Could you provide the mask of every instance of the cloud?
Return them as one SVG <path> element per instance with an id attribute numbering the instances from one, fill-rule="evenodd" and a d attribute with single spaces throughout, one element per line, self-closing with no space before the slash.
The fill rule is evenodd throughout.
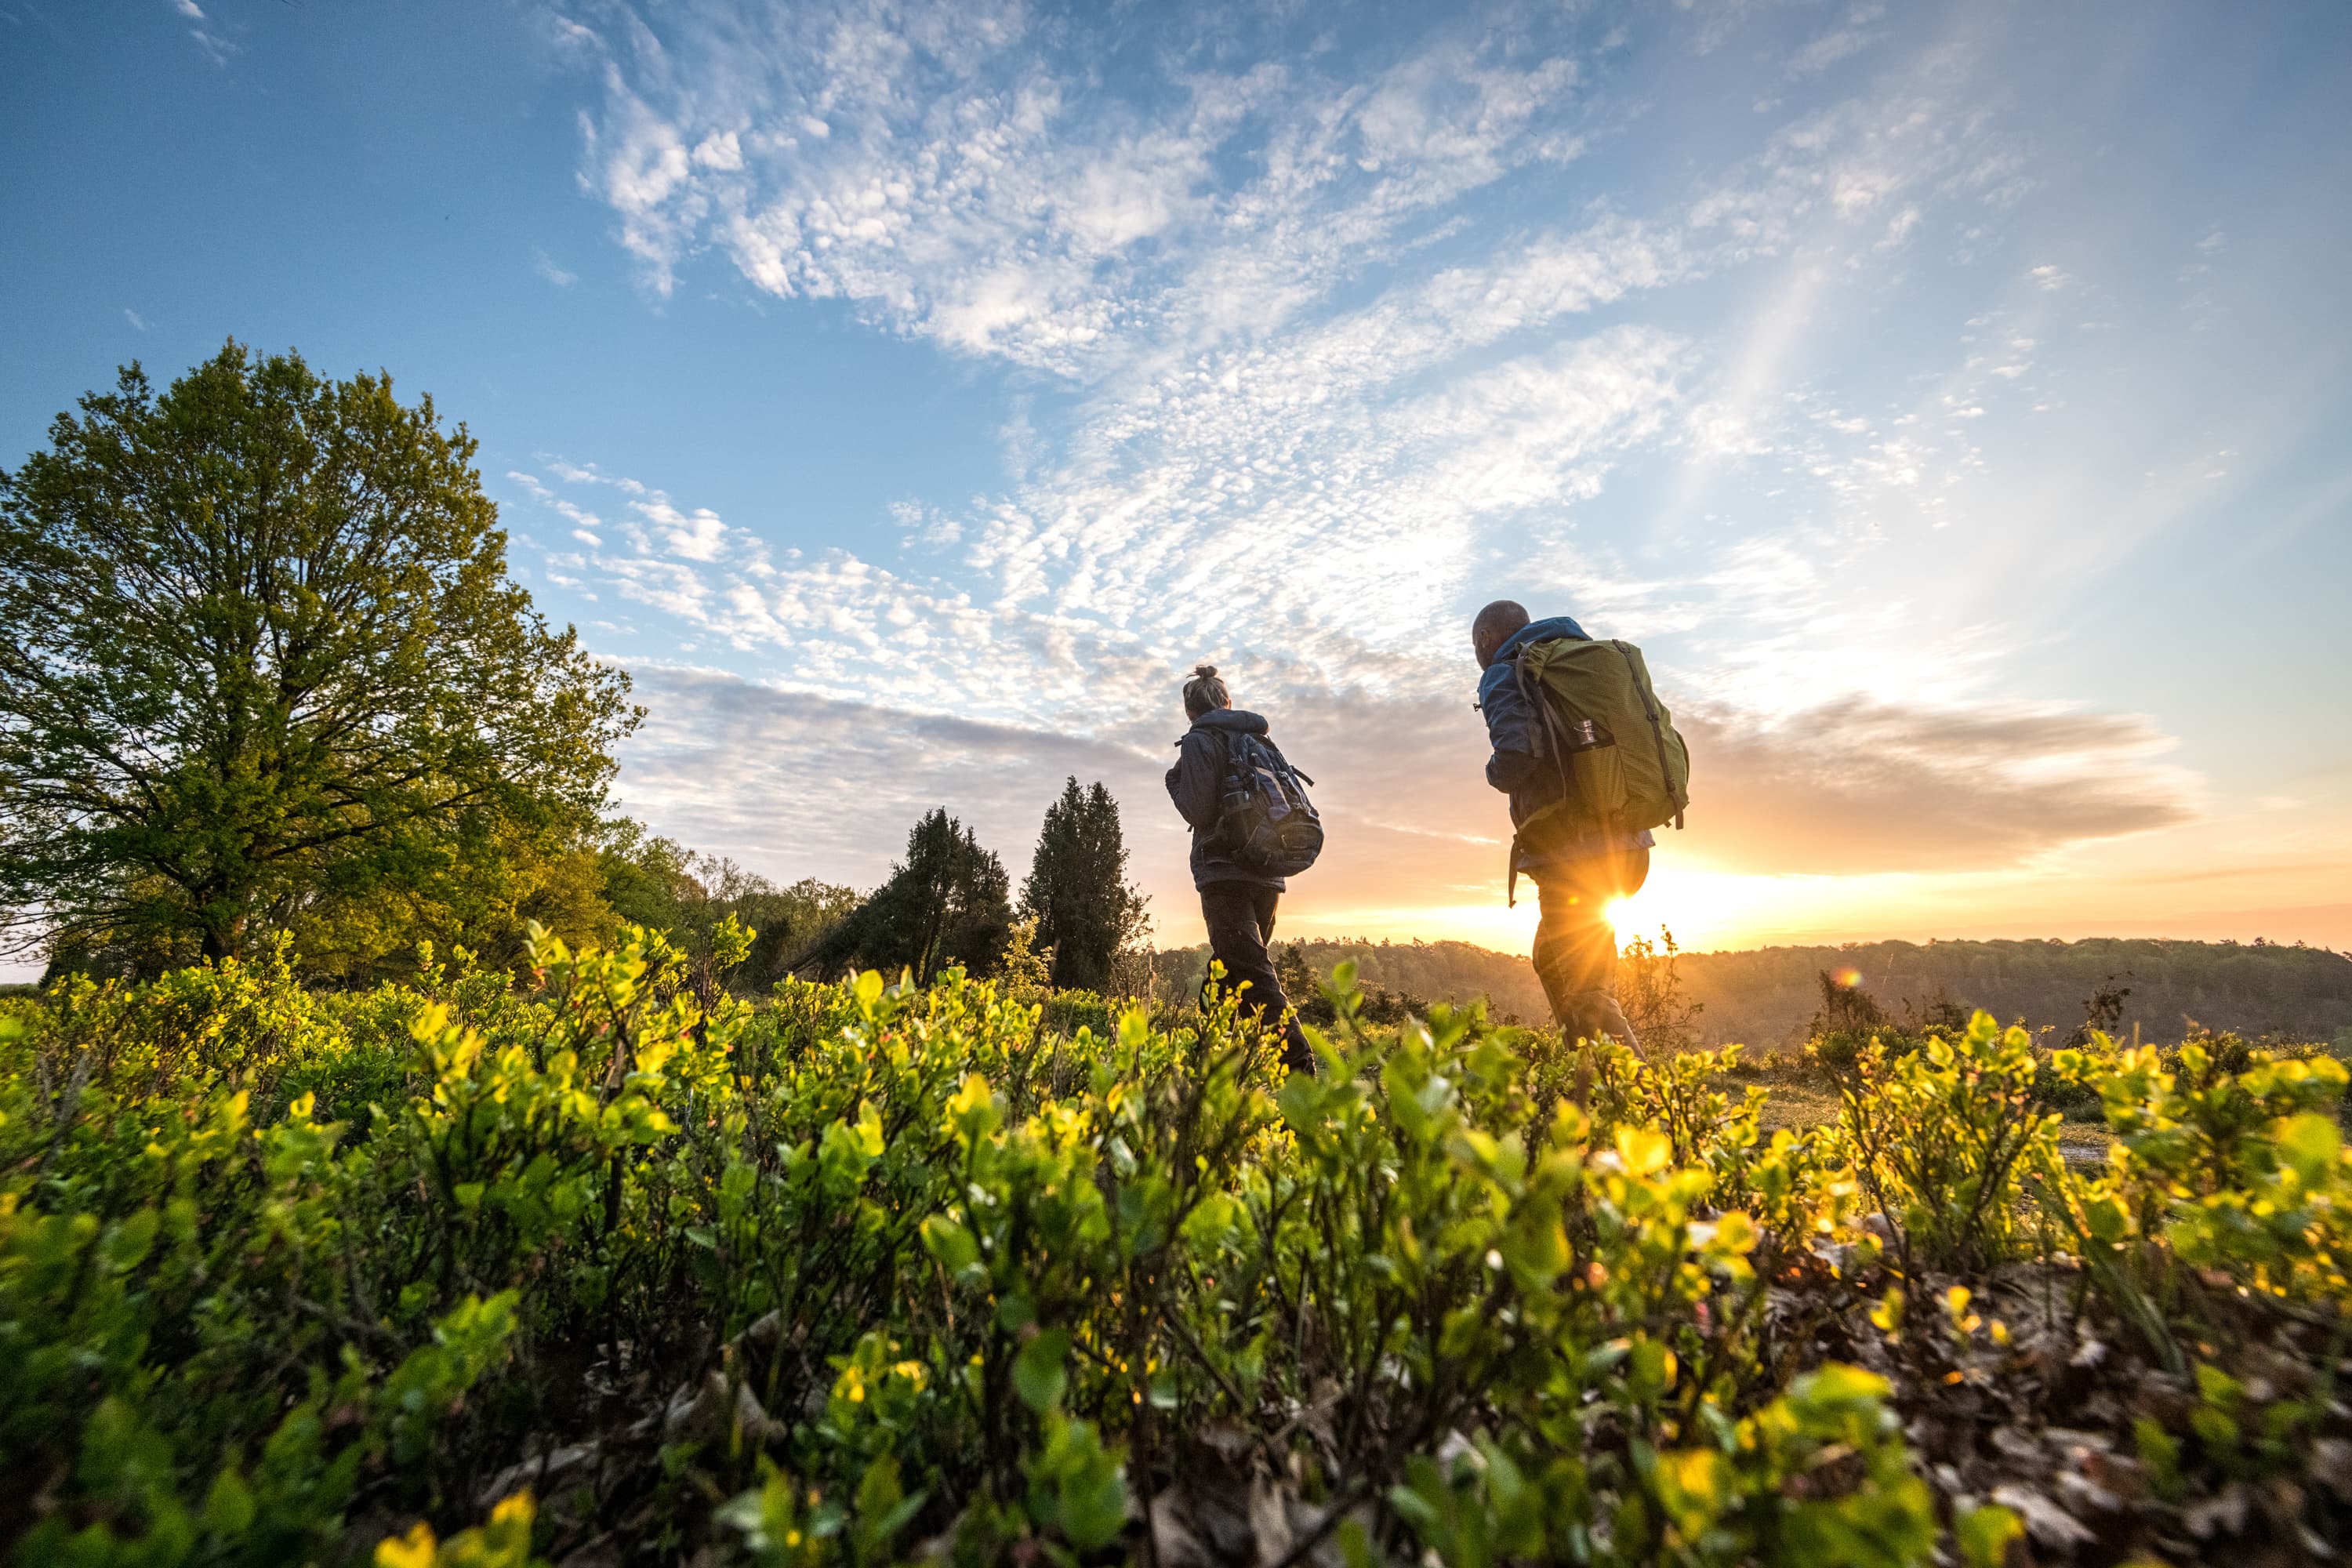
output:
<path id="1" fill-rule="evenodd" d="M 1164 385 L 1162 419 L 1129 426 L 1003 497 L 971 524 L 975 537 L 950 573 L 895 569 L 843 550 L 812 560 L 781 559 L 757 536 L 651 487 L 560 463 L 508 476 L 531 501 L 596 534 L 604 547 L 551 558 L 556 568 L 685 620 L 737 647 L 786 658 L 785 685 L 1043 727 L 1093 727 L 1106 710 L 1158 700 L 1151 685 L 1208 651 L 1258 643 L 1265 627 L 1283 626 L 1281 667 L 1309 686 L 1343 672 L 1408 692 L 1428 689 L 1427 652 L 1457 640 L 1431 623 L 1432 601 L 1466 584 L 1490 530 L 1556 531 L 1558 509 L 1595 493 L 1615 452 L 1655 435 L 1669 416 L 1686 357 L 1684 344 L 1661 334 L 1622 328 L 1507 360 L 1435 391 L 1388 404 L 1302 395 L 1294 382 L 1319 354 L 1326 382 L 1365 374 L 1345 326 L 1318 346 Z M 562 484 L 617 487 L 634 496 L 619 519 L 591 512 L 556 488 Z M 926 536 L 950 544 L 966 530 L 916 510 Z M 1381 366 L 1376 389 L 1402 372 Z"/>
<path id="2" fill-rule="evenodd" d="M 1884 16 L 1885 5 L 1874 3 L 1853 6 L 1844 24 L 1820 36 L 1801 48 L 1790 62 L 1787 74 L 1792 79 L 1816 76 L 1835 64 L 1864 51 L 1880 35 L 1867 25 Z"/>
<path id="3" fill-rule="evenodd" d="M 1202 37 L 1196 18 L 1159 23 L 1160 68 L 1139 89 L 1097 79 L 1102 41 L 1067 16 L 1045 26 L 1021 9 L 812 7 L 782 15 L 704 2 L 643 17 L 628 9 L 585 14 L 566 35 L 598 63 L 601 106 L 586 118 L 583 184 L 608 203 L 649 287 L 666 292 L 694 256 L 713 251 L 766 293 L 845 299 L 877 326 L 1064 381 L 1078 399 L 1059 430 L 1021 416 L 1017 484 L 905 537 L 962 556 L 920 586 L 922 597 L 1052 625 L 1072 643 L 1115 626 L 1125 652 L 1171 659 L 1282 627 L 1286 656 L 1308 672 L 1352 667 L 1418 689 L 1413 657 L 1454 639 L 1441 620 L 1496 553 L 1570 559 L 1587 588 L 1622 602 L 1647 574 L 1573 542 L 1577 517 L 1631 456 L 1682 444 L 1758 450 L 1769 362 L 1740 371 L 1756 390 L 1692 405 L 1707 368 L 1688 339 L 1652 326 L 1578 333 L 1577 319 L 1788 249 L 1825 223 L 1859 250 L 1902 241 L 1939 199 L 1985 203 L 2016 174 L 1997 136 L 1954 133 L 1947 97 L 1966 93 L 1970 62 L 1945 47 L 1895 77 L 1885 93 L 1801 115 L 1686 203 L 1643 218 L 1596 205 L 1471 248 L 1431 251 L 1465 223 L 1465 198 L 1576 154 L 1588 67 L 1566 32 L 1433 27 L 1411 48 L 1321 57 Z M 739 581 L 695 598 L 737 644 L 788 641 L 769 581 L 747 560 Z M 1056 680 L 982 683 L 1006 719 L 1060 721 Z M 1916 470 L 1934 450 L 1916 444 L 1883 454 L 1889 471 Z M 677 573 L 628 567 L 640 593 L 656 577 L 676 603 Z M 672 556 L 719 565 L 717 537 Z M 913 585 L 912 574 L 858 560 L 858 571 Z"/>
<path id="4" fill-rule="evenodd" d="M 199 24 L 190 30 L 190 36 L 196 43 L 201 52 L 216 66 L 226 66 L 230 57 L 240 52 L 238 46 L 211 30 L 206 15 L 196 0 L 168 0 L 173 9 L 183 19 Z"/>
<path id="5" fill-rule="evenodd" d="M 1579 139 L 1564 124 L 1580 69 L 1562 54 L 1520 61 L 1515 40 L 1451 28 L 1360 85 L 1271 58 L 1220 69 L 1205 19 L 1176 12 L 1150 29 L 1169 64 L 1147 98 L 1107 89 L 1097 67 L 1107 40 L 1073 17 L 1040 24 L 1017 5 L 917 4 L 882 15 L 854 4 L 760 13 L 716 5 L 573 21 L 570 36 L 593 38 L 603 61 L 603 107 L 586 119 L 582 184 L 611 206 L 647 286 L 665 294 L 690 255 L 713 248 L 765 293 L 848 300 L 874 322 L 970 354 L 1085 377 L 1128 358 L 1139 329 L 1202 344 L 1282 320 L 1332 282 L 1379 260 L 1404 226 L 1518 166 L 1572 156 Z M 1218 177 L 1246 163 L 1259 172 L 1236 186 Z"/>
<path id="6" fill-rule="evenodd" d="M 535 248 L 533 254 L 533 270 L 543 279 L 559 288 L 568 288 L 577 280 L 577 274 L 563 268 L 543 248 Z"/>
<path id="7" fill-rule="evenodd" d="M 640 664 L 634 670 L 637 696 L 649 709 L 648 723 L 629 747 L 618 792 L 624 803 L 691 842 L 721 845 L 746 864 L 783 876 L 813 875 L 865 888 L 878 884 L 917 816 L 941 805 L 973 826 L 1019 880 L 1045 810 L 1066 774 L 1113 780 L 1126 808 L 1131 843 L 1167 839 L 1145 823 L 1162 762 L 1118 743 L 944 716 L 877 710 L 868 704 L 777 689 L 710 670 Z"/>
<path id="8" fill-rule="evenodd" d="M 1188 838 L 1160 784 L 1182 726 L 1170 684 L 1160 710 L 1092 735 L 994 723 L 777 689 L 721 672 L 655 664 L 635 666 L 636 692 L 651 717 L 626 753 L 617 792 L 625 806 L 691 842 L 721 845 L 755 868 L 868 887 L 879 882 L 918 815 L 941 805 L 971 824 L 1018 879 L 1025 871 L 1044 808 L 1066 775 L 1105 782 L 1120 804 L 1134 877 L 1151 895 L 1164 940 L 1191 936 L 1196 910 L 1186 866 Z M 1660 831 L 1661 855 L 1713 871 L 1809 876 L 1860 872 L 1977 873 L 2014 867 L 2068 845 L 2185 822 L 2196 808 L 2192 784 L 2158 763 L 2164 741 L 2141 719 L 1991 706 L 1919 712 L 1839 700 L 1759 730 L 1736 716 L 1681 704 L 1678 720 L 1694 747 L 1694 801 L 1686 832 Z M 1325 857 L 1285 901 L 1290 919 L 1343 921 L 1352 910 L 1501 903 L 1509 829 L 1503 799 L 1484 782 L 1484 728 L 1464 699 L 1397 702 L 1332 690 L 1269 706 L 1277 742 L 1310 774 L 1329 837 Z M 1461 658 L 1454 668 L 1465 697 L 1474 673 Z M 1255 705 L 1255 687 L 1242 685 L 1238 705 Z"/>
<path id="9" fill-rule="evenodd" d="M 1657 836 L 1676 859 L 1722 872 L 1828 876 L 1864 871 L 1977 871 L 2015 866 L 2069 845 L 2176 826 L 2197 816 L 2202 803 L 2197 780 L 2164 761 L 2171 742 L 2144 718 L 1993 703 L 1913 709 L 1845 696 L 1762 722 L 1751 712 L 1692 700 L 1670 688 L 1662 691 L 1693 752 L 1693 802 L 1685 830 Z M 1340 690 L 1287 700 L 1272 711 L 1285 751 L 1318 779 L 1317 801 L 1335 822 L 1333 857 L 1317 870 L 1323 896 L 1406 902 L 1443 902 L 1445 889 L 1500 890 L 1509 827 L 1502 799 L 1485 784 L 1485 728 L 1466 701 L 1474 673 L 1460 656 L 1452 666 L 1461 695 L 1402 703 Z"/>
<path id="10" fill-rule="evenodd" d="M 1198 908 L 1188 868 L 1189 834 L 1167 799 L 1162 778 L 1184 724 L 1170 689 L 1158 713 L 1109 735 L 1082 735 L 898 710 L 774 689 L 715 671 L 640 665 L 635 691 L 651 716 L 628 750 L 617 792 L 625 806 L 691 842 L 723 845 L 746 864 L 781 876 L 814 875 L 863 888 L 879 883 L 918 816 L 940 805 L 966 820 L 1018 880 L 1026 871 L 1044 810 L 1066 775 L 1105 783 L 1120 805 L 1133 879 L 1150 894 L 1162 941 L 1195 939 Z M 1481 729 L 1465 706 L 1429 704 L 1410 715 L 1425 722 L 1381 732 L 1401 715 L 1336 700 L 1280 709 L 1275 716 L 1281 744 L 1319 780 L 1315 794 L 1332 836 L 1326 855 L 1285 906 L 1296 917 L 1425 899 L 1454 902 L 1500 900 L 1505 844 L 1498 838 L 1421 826 L 1430 813 L 1454 813 L 1487 828 L 1502 818 L 1502 801 L 1483 784 Z"/>
<path id="11" fill-rule="evenodd" d="M 833 300 L 863 322 L 978 366 L 1006 402 L 1007 481 L 992 494 L 901 497 L 855 548 L 795 550 L 775 522 L 697 503 L 688 476 L 624 477 L 550 457 L 509 479 L 552 524 L 535 548 L 551 579 L 645 609 L 642 647 L 726 661 L 760 679 L 668 671 L 648 687 L 658 723 L 624 786 L 719 844 L 796 842 L 872 881 L 913 813 L 932 803 L 1004 811 L 1085 761 L 1171 834 L 1153 796 L 1174 675 L 1202 657 L 1225 664 L 1311 752 L 1344 836 L 1316 879 L 1322 900 L 1483 898 L 1501 883 L 1499 832 L 1461 647 L 1467 605 L 1501 592 L 1557 604 L 1650 646 L 1702 756 L 1700 808 L 1677 848 L 1721 869 L 1806 873 L 2013 865 L 2071 844 L 2184 824 L 2200 796 L 2147 721 L 1985 700 L 2010 642 L 1996 618 L 1943 616 L 1916 582 L 1878 592 L 1888 540 L 1944 529 L 1985 467 L 1989 430 L 2037 397 L 2063 270 L 2009 252 L 1994 286 L 2014 296 L 1895 364 L 1909 377 L 1893 395 L 1841 396 L 1802 367 L 1941 243 L 1984 247 L 2038 177 L 2030 147 L 1984 107 L 1990 68 L 1966 32 L 1874 66 L 1865 91 L 1809 100 L 1727 162 L 1653 188 L 1640 209 L 1559 172 L 1623 135 L 1641 110 L 1607 99 L 1601 57 L 1531 12 L 1484 30 L 1442 22 L 1371 49 L 1339 26 L 1328 49 L 1282 47 L 1276 23 L 1148 10 L 1115 37 L 1096 18 L 1002 6 L 816 5 L 787 10 L 691 0 L 652 12 L 604 5 L 560 20 L 559 48 L 592 76 L 579 175 L 653 296 L 692 275 L 778 300 Z M 1823 35 L 1761 56 L 1815 83 L 1895 28 L 1864 5 Z M 1741 301 L 1727 320 L 1692 311 L 1699 295 Z"/>
<path id="12" fill-rule="evenodd" d="M 142 332 L 150 331 L 150 323 L 135 310 L 126 308 L 122 311 L 125 321 L 133 330 Z"/>
<path id="13" fill-rule="evenodd" d="M 715 512 L 699 508 L 689 513 L 681 510 L 658 495 L 651 500 L 632 503 L 632 508 L 656 526 L 667 552 L 683 560 L 702 563 L 718 562 L 725 549 L 728 529 Z"/>
<path id="14" fill-rule="evenodd" d="M 1899 870 L 1980 870 L 2012 865 L 2061 846 L 2179 826 L 2199 816 L 2199 787 L 2193 776 L 2159 760 L 2172 742 L 2147 719 L 2004 704 L 1913 708 L 1849 695 L 1759 725 L 1752 715 L 1694 706 L 1678 718 L 1694 752 L 1694 821 L 1705 826 L 1691 846 L 1727 869 L 1818 874 Z"/>

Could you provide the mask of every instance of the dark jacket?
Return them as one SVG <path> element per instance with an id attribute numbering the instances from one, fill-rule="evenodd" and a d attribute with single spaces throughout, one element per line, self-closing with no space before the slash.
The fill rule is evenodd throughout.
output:
<path id="1" fill-rule="evenodd" d="M 1285 879 L 1242 865 L 1214 851 L 1209 843 L 1219 824 L 1219 808 L 1226 762 L 1225 734 L 1233 731 L 1262 736 L 1268 732 L 1267 721 L 1256 713 L 1221 708 L 1200 716 L 1178 743 L 1180 757 L 1165 776 L 1170 795 L 1192 830 L 1191 868 L 1197 889 L 1218 882 L 1241 881 L 1282 890 Z"/>
<path id="2" fill-rule="evenodd" d="M 1564 637 L 1585 639 L 1588 635 L 1570 617 L 1560 616 L 1531 622 L 1502 645 L 1496 661 L 1483 671 L 1479 686 L 1479 706 L 1486 721 L 1492 752 L 1486 769 L 1489 784 L 1509 795 L 1511 822 L 1515 830 L 1536 810 L 1559 798 L 1561 785 L 1556 763 L 1542 751 L 1540 721 L 1517 682 L 1517 656 L 1528 646 Z M 1587 853 L 1596 854 L 1626 848 L 1651 847 L 1655 841 L 1649 831 L 1612 836 L 1591 834 L 1585 842 Z M 1519 870 L 1538 871 L 1544 863 L 1523 850 L 1514 850 L 1514 866 Z"/>

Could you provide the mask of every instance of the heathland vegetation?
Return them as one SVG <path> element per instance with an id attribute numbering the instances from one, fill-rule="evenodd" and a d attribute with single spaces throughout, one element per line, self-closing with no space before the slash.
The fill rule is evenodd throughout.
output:
<path id="1" fill-rule="evenodd" d="M 2352 1425 L 2335 1390 L 2351 1294 L 2352 1173 L 2338 1131 L 2346 1072 L 2326 1056 L 2110 1044 L 2046 1054 L 1993 1023 L 1840 1053 L 1832 1119 L 1769 1134 L 1735 1057 L 1582 1047 L 1449 1009 L 1377 1026 L 1339 978 L 1318 1075 L 1277 1078 L 1279 1042 L 1234 1025 L 1230 1006 L 1051 1029 L 1060 998 L 946 971 L 929 986 L 786 982 L 758 1006 L 698 983 L 697 965 L 661 938 L 632 935 L 609 954 L 535 942 L 525 973 L 442 966 L 363 992 L 305 988 L 273 949 L 130 986 L 76 979 L 16 1008 L 0 1032 L 0 1529 L 26 1563 L 1014 1561 L 1914 1563 L 2040 1559 L 2315 1558 L 2352 1523 Z M 2088 1094 L 2115 1142 L 2095 1168 L 2063 1158 L 2051 1091 Z"/>
<path id="2" fill-rule="evenodd" d="M 0 999 L 0 1552 L 25 1564 L 614 1565 L 929 1562 L 1194 1564 L 1887 1564 L 2327 1560 L 2351 1534 L 2352 1159 L 2341 1137 L 2347 1072 L 2318 1043 L 2126 1026 L 2145 986 L 2196 1018 L 2311 965 L 2280 1027 L 2332 1020 L 2336 954 L 2114 952 L 1988 943 L 2001 967 L 1910 998 L 1872 949 L 1759 960 L 1759 984 L 1805 994 L 1805 1047 L 1772 1067 L 1703 1048 L 1703 961 L 1635 943 L 1623 984 L 1646 1054 L 1500 1021 L 1505 958 L 1449 943 L 1279 954 L 1314 1029 L 1316 1071 L 1283 1072 L 1282 1042 L 1194 989 L 1190 954 L 1148 952 L 1108 793 L 1065 783 L 1023 884 L 946 809 L 924 816 L 877 889 L 776 883 L 653 836 L 607 808 L 613 750 L 635 721 L 624 677 L 548 628 L 513 583 L 464 437 L 373 377 L 338 384 L 233 346 L 159 396 L 133 371 L 0 489 L 0 890 L 52 968 L 38 992 Z M 1959 1003 L 2039 1013 L 2040 1037 Z M 2030 972 L 2063 1009 L 1997 990 Z"/>

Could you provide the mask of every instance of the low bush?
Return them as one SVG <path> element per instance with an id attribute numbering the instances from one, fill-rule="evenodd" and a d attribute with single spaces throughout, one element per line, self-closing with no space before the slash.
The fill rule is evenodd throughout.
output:
<path id="1" fill-rule="evenodd" d="M 1654 1058 L 1506 1027 L 1445 1006 L 1378 1024 L 1344 968 L 1326 990 L 1318 1074 L 1280 1077 L 1280 1043 L 1223 1007 L 1158 1016 L 1076 994 L 1019 999 L 951 972 L 929 987 L 786 983 L 758 1009 L 705 986 L 662 939 L 633 931 L 611 952 L 534 942 L 527 993 L 456 962 L 361 995 L 307 994 L 277 960 L 180 972 L 145 986 L 74 984 L 0 1017 L 0 1536 L 26 1563 L 968 1562 L 1911 1563 L 2000 1561 L 2021 1528 L 2040 1551 L 2101 1561 L 2234 1532 L 2292 1554 L 2352 1520 L 2328 1478 L 2349 1436 L 2330 1390 L 2343 1318 L 2347 1157 L 2326 1112 L 2344 1088 L 2336 1064 L 2079 1051 L 2052 1067 L 1989 1020 L 1905 1058 L 1864 1051 L 1836 1124 L 1765 1134 L 1736 1052 Z M 2118 1141 L 2105 1172 L 2067 1168 L 2032 1096 L 2046 1071 L 2094 1088 Z M 2007 1448 L 2064 1428 L 2114 1507 L 2092 1523 Z"/>

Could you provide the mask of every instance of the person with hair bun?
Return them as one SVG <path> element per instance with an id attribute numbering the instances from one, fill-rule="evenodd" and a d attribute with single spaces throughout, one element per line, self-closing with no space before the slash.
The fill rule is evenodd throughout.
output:
<path id="1" fill-rule="evenodd" d="M 1218 842 L 1229 736 L 1268 734 L 1267 721 L 1256 713 L 1233 709 L 1227 686 L 1213 666 L 1201 663 L 1182 687 L 1182 700 L 1191 728 L 1177 743 L 1181 754 L 1165 777 L 1171 797 L 1192 830 L 1191 869 L 1201 900 L 1213 958 L 1223 965 L 1225 986 L 1242 990 L 1244 1008 L 1265 1020 L 1283 1019 L 1285 1065 L 1292 1071 L 1313 1071 L 1315 1059 L 1276 973 L 1268 949 L 1285 879 L 1240 862 Z"/>

